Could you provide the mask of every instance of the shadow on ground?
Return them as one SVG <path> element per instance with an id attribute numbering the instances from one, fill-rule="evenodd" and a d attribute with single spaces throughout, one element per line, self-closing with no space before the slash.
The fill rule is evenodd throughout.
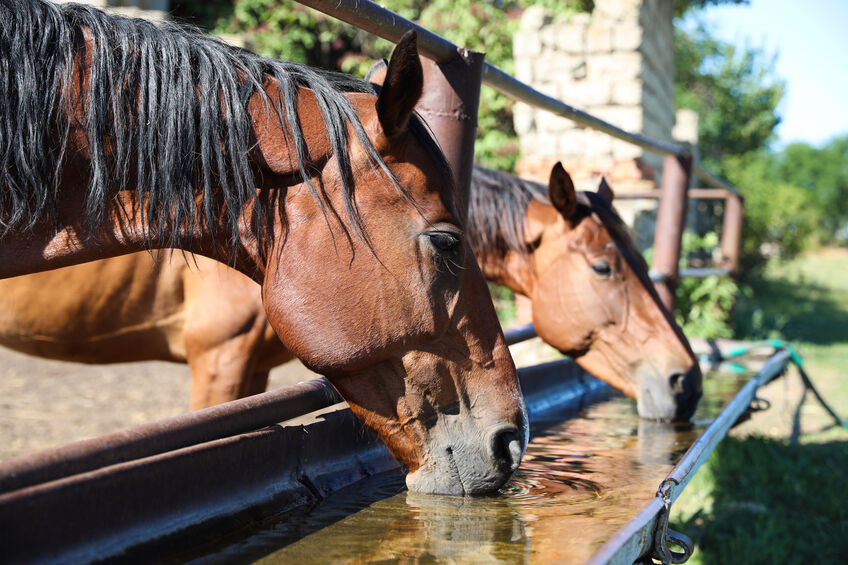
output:
<path id="1" fill-rule="evenodd" d="M 692 486 L 707 493 L 708 503 L 692 515 L 673 523 L 672 528 L 692 536 L 697 548 L 692 562 L 707 564 L 744 563 L 843 563 L 848 551 L 848 485 L 844 474 L 848 466 L 848 442 L 796 445 L 761 437 L 734 438 L 728 436 L 710 458 L 708 466 L 696 478 Z"/>
<path id="2" fill-rule="evenodd" d="M 801 277 L 795 280 L 780 278 L 764 281 L 752 287 L 748 295 L 740 297 L 735 310 L 736 335 L 751 339 L 773 338 L 778 337 L 791 341 L 801 341 L 823 345 L 848 342 L 848 297 L 825 286 L 808 281 Z"/>

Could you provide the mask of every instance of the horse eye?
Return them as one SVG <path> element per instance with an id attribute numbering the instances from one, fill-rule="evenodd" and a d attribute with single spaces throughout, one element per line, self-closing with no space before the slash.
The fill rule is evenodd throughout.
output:
<path id="1" fill-rule="evenodd" d="M 460 238 L 453 234 L 445 232 L 436 232 L 428 234 L 431 244 L 439 251 L 448 254 L 454 254 L 460 249 Z"/>
<path id="2" fill-rule="evenodd" d="M 608 263 L 604 261 L 600 261 L 591 265 L 592 269 L 597 275 L 607 277 L 612 275 L 612 271 L 611 267 Z"/>

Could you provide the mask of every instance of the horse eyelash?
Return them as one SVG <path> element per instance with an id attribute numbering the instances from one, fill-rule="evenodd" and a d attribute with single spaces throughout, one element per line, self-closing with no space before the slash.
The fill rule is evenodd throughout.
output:
<path id="1" fill-rule="evenodd" d="M 452 258 L 448 258 L 440 254 L 436 254 L 434 258 L 435 269 L 440 273 L 447 272 L 453 276 L 458 276 L 459 272 L 465 269 L 465 267 L 457 262 Z M 456 268 L 456 272 L 452 270 Z"/>

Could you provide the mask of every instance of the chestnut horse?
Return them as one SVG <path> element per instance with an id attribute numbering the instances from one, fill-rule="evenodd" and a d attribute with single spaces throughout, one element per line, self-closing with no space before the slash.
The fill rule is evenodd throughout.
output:
<path id="1" fill-rule="evenodd" d="M 480 271 L 467 244 L 449 165 L 413 109 L 422 92 L 423 78 L 414 33 L 406 34 L 395 50 L 380 94 L 369 83 L 288 63 L 264 59 L 187 30 L 108 15 L 88 6 L 51 4 L 41 0 L 0 0 L 0 279 L 153 248 L 185 249 L 214 258 L 228 258 L 234 267 L 260 284 L 266 316 L 284 345 L 313 370 L 326 375 L 366 425 L 373 427 L 409 472 L 406 482 L 412 491 L 464 494 L 492 492 L 502 485 L 518 465 L 527 440 L 528 425 L 516 373 Z M 120 309 L 124 295 L 106 295 L 100 300 Z M 145 296 L 148 305 L 168 297 Z"/>
<path id="2" fill-rule="evenodd" d="M 694 413 L 702 388 L 700 367 L 682 331 L 660 301 L 649 278 L 647 264 L 611 203 L 613 193 L 604 180 L 598 192 L 576 192 L 571 179 L 559 162 L 552 171 L 548 186 L 516 178 L 512 175 L 475 167 L 469 208 L 469 238 L 485 277 L 531 299 L 534 328 L 543 340 L 576 360 L 584 369 L 636 399 L 638 412 L 644 419 L 686 420 Z"/>
<path id="3" fill-rule="evenodd" d="M 566 172 L 560 167 L 553 170 L 549 187 L 475 166 L 472 178 L 468 234 L 486 277 L 532 299 L 534 320 L 542 337 L 598 377 L 637 399 L 640 416 L 652 419 L 687 419 L 694 409 L 700 388 L 700 372 L 686 341 L 653 293 L 644 262 L 609 202 L 590 193 L 577 194 Z M 203 256 L 187 263 L 179 256 L 154 262 L 143 252 L 0 282 L 0 344 L 26 353 L 59 360 L 98 363 L 156 360 L 188 362 L 192 373 L 192 406 L 193 410 L 265 391 L 270 369 L 294 357 L 278 340 L 264 313 L 258 285 L 241 274 Z M 549 201 L 570 203 L 560 213 Z"/>

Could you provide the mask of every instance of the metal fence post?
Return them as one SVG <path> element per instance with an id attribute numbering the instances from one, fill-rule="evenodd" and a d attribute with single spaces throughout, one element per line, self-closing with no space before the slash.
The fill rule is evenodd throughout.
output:
<path id="1" fill-rule="evenodd" d="M 675 302 L 675 293 L 677 287 L 682 235 L 684 229 L 692 161 L 691 155 L 681 156 L 667 155 L 664 160 L 661 193 L 657 217 L 654 242 L 653 270 L 662 277 L 656 284 L 657 291 L 664 305 L 672 312 Z"/>
<path id="2" fill-rule="evenodd" d="M 721 240 L 721 250 L 723 265 L 732 275 L 736 274 L 738 270 L 744 211 L 744 202 L 741 196 L 734 194 L 728 194 L 725 203 Z"/>
<path id="3" fill-rule="evenodd" d="M 446 64 L 440 64 L 421 56 L 424 72 L 424 91 L 416 109 L 426 121 L 432 130 L 453 171 L 458 190 L 458 207 L 463 216 L 467 215 L 477 122 L 477 118 L 485 54 L 460 48 L 452 61 Z"/>
<path id="4" fill-rule="evenodd" d="M 457 207 L 462 216 L 466 217 L 470 189 L 480 92 L 485 54 L 458 48 L 454 57 L 447 63 L 438 63 L 420 54 L 424 75 L 424 84 L 421 98 L 416 106 L 416 110 L 432 131 L 452 170 L 457 188 Z M 367 79 L 376 84 L 383 84 L 387 68 L 384 63 L 376 63 L 369 72 Z"/>

